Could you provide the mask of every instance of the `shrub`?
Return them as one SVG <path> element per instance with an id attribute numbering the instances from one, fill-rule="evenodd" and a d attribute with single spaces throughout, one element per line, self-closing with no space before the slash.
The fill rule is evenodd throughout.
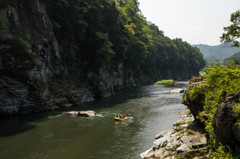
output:
<path id="1" fill-rule="evenodd" d="M 235 104 L 233 108 L 234 114 L 234 116 L 239 117 L 240 117 L 240 103 L 236 103 L 238 104 Z"/>
<path id="2" fill-rule="evenodd" d="M 217 149 L 210 154 L 209 158 L 214 159 L 233 159 L 236 157 L 233 157 L 231 149 L 227 147 L 227 148 L 223 146 L 219 146 Z"/>
<path id="3" fill-rule="evenodd" d="M 168 79 L 170 80 L 164 80 L 158 81 L 153 85 L 172 85 L 174 81 L 173 79 Z"/>

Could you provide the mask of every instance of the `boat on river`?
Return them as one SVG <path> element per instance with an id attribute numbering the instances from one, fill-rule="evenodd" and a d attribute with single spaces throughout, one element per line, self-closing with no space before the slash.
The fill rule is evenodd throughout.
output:
<path id="1" fill-rule="evenodd" d="M 128 119 L 130 117 L 124 117 L 120 118 L 119 116 L 114 118 L 116 121 L 122 121 Z"/>

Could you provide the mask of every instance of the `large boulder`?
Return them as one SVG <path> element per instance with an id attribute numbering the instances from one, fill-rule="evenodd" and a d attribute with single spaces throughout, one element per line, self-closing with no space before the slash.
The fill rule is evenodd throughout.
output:
<path id="1" fill-rule="evenodd" d="M 233 107 L 237 104 L 235 103 L 240 103 L 240 92 L 238 93 L 229 95 L 226 99 L 218 108 L 216 112 L 213 120 L 213 124 L 215 135 L 215 142 L 216 146 L 219 146 L 221 144 L 223 145 L 227 145 L 235 149 L 237 147 L 238 147 L 240 139 L 239 137 L 240 132 L 239 123 L 237 123 L 237 116 L 236 118 L 234 114 Z"/>
<path id="2" fill-rule="evenodd" d="M 96 117 L 97 116 L 95 112 L 93 111 L 80 111 L 78 115 L 80 116 L 89 117 Z"/>
<path id="3" fill-rule="evenodd" d="M 87 111 L 71 111 L 66 113 L 69 115 L 75 116 L 90 117 L 98 117 L 101 115 L 97 115 L 94 111 L 89 110 Z"/>
<path id="4" fill-rule="evenodd" d="M 144 152 L 140 154 L 141 159 L 146 159 L 155 157 L 155 153 L 153 149 L 151 148 L 148 150 L 147 150 Z"/>
<path id="5" fill-rule="evenodd" d="M 185 92 L 184 91 L 184 89 L 178 88 L 179 89 L 174 89 L 169 92 L 172 94 L 177 94 Z"/>

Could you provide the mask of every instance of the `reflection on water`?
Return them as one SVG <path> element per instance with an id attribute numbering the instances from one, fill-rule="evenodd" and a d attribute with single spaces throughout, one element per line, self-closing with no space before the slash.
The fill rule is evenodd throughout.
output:
<path id="1" fill-rule="evenodd" d="M 13 159 L 23 158 L 26 159 L 40 158 L 55 159 L 86 159 L 90 158 L 103 159 L 120 159 L 124 158 L 129 159 L 138 159 L 140 154 L 151 146 L 154 140 L 155 135 L 161 131 L 171 128 L 174 121 L 179 118 L 178 113 L 180 110 L 185 109 L 184 105 L 180 104 L 182 96 L 179 94 L 170 95 L 169 91 L 174 88 L 169 87 L 155 86 L 144 86 L 124 91 L 114 96 L 85 104 L 81 106 L 59 111 L 49 112 L 41 114 L 36 114 L 12 117 L 8 119 L 1 119 L 0 124 L 0 158 Z M 93 110 L 102 115 L 102 117 L 96 118 L 89 118 L 66 116 L 64 112 L 73 110 Z M 114 115 L 127 112 L 134 118 L 127 120 L 118 122 L 114 121 Z M 185 85 L 178 85 L 179 87 L 184 89 Z"/>

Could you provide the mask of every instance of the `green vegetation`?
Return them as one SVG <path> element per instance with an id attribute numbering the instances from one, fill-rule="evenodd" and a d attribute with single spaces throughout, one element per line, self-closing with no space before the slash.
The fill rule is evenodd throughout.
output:
<path id="1" fill-rule="evenodd" d="M 218 61 L 222 62 L 224 59 L 224 62 L 222 63 L 227 64 L 225 63 L 230 60 L 226 58 L 228 58 L 233 55 L 234 57 L 231 58 L 230 59 L 231 60 L 236 60 L 233 58 L 236 57 L 239 59 L 237 55 L 236 55 L 233 54 L 240 52 L 240 48 L 236 48 L 238 45 L 239 47 L 239 42 L 238 40 L 240 36 L 240 10 L 239 10 L 234 13 L 231 16 L 230 20 L 232 23 L 230 26 L 224 27 L 225 33 L 224 32 L 220 38 L 221 38 L 221 42 L 224 42 L 224 44 L 216 45 L 218 46 L 199 45 L 194 45 L 199 48 L 203 54 L 207 62 L 207 65 L 212 65 L 212 66 Z M 230 46 L 234 46 L 236 47 L 234 48 Z"/>
<path id="2" fill-rule="evenodd" d="M 121 78 L 125 86 L 119 86 L 119 88 L 126 88 L 135 85 L 154 83 L 153 82 L 164 78 L 181 79 L 188 79 L 193 75 L 197 75 L 205 65 L 202 54 L 199 49 L 193 47 L 181 39 L 171 39 L 165 36 L 163 32 L 155 24 L 148 22 L 139 9 L 139 2 L 136 0 L 46 0 L 38 3 L 13 0 L 2 0 L 0 3 L 1 8 L 6 8 L 10 7 L 11 13 L 14 17 L 3 14 L 0 18 L 0 34 L 4 34 L 0 39 L 1 45 L 0 50 L 8 61 L 3 64 L 4 70 L 6 74 L 14 74 L 11 72 L 18 72 L 24 75 L 26 71 L 34 68 L 39 60 L 39 67 L 35 69 L 40 72 L 46 67 L 50 69 L 49 75 L 56 73 L 55 71 L 59 71 L 58 73 L 71 77 L 76 77 L 73 81 L 81 81 L 81 86 L 85 86 L 97 95 L 103 93 L 98 83 L 108 83 L 108 79 L 103 79 L 100 75 L 107 74 L 111 77 Z M 57 92 L 58 84 L 54 78 L 48 77 L 48 89 L 53 92 Z M 30 8 L 39 3 L 43 5 L 46 11 L 39 11 L 35 12 Z M 43 16 L 48 16 L 52 25 L 48 25 L 48 18 L 39 21 L 34 18 Z M 28 7 L 23 10 L 19 5 Z M 17 23 L 15 16 L 20 16 Z M 32 83 L 37 86 L 38 81 Z M 52 28 L 55 34 L 50 33 Z M 24 21 L 29 18 L 31 21 Z M 41 64 L 47 64 L 42 67 Z"/>
<path id="3" fill-rule="evenodd" d="M 240 118 L 240 103 L 237 103 L 233 108 L 233 109 L 235 116 Z"/>
<path id="4" fill-rule="evenodd" d="M 224 59 L 223 62 L 224 65 L 227 65 L 231 63 L 232 60 L 234 63 L 239 65 L 240 63 L 240 52 L 238 53 L 237 53 L 228 58 Z"/>
<path id="5" fill-rule="evenodd" d="M 196 132 L 190 129 L 187 129 L 186 133 L 192 135 L 196 134 Z"/>
<path id="6" fill-rule="evenodd" d="M 158 81 L 153 85 L 172 85 L 174 81 L 175 80 L 169 79 L 171 80 L 164 80 Z"/>
<path id="7" fill-rule="evenodd" d="M 4 39 L 0 39 L 0 43 L 4 45 L 8 46 L 8 48 L 4 50 L 3 51 L 3 52 L 11 54 L 14 58 L 15 60 L 15 64 L 28 65 L 30 66 L 31 64 L 32 69 L 36 64 L 37 63 L 36 60 L 37 54 L 32 51 L 31 46 L 29 43 L 24 41 L 19 38 L 8 38 Z"/>
<path id="8" fill-rule="evenodd" d="M 197 49 L 198 47 L 203 54 L 205 60 L 206 58 L 207 66 L 209 65 L 213 66 L 218 61 L 222 62 L 225 59 L 233 55 L 238 52 L 240 52 L 240 48 L 232 47 L 231 48 L 232 43 L 225 43 L 227 44 L 222 44 L 214 46 L 204 45 L 195 45 Z"/>
<path id="9" fill-rule="evenodd" d="M 204 122 L 206 126 L 206 130 L 207 130 L 210 136 L 210 140 L 211 138 L 212 142 L 214 137 L 212 123 L 213 118 L 218 106 L 222 103 L 229 94 L 235 93 L 240 91 L 240 71 L 238 67 L 232 66 L 225 66 L 217 64 L 213 67 L 209 67 L 205 69 L 206 75 L 204 76 L 204 80 L 206 80 L 207 84 L 201 87 L 196 86 L 192 89 L 190 94 L 192 94 L 193 95 L 192 100 L 196 100 L 198 98 L 203 99 L 204 110 L 203 111 L 200 115 L 200 119 Z"/>
<path id="10" fill-rule="evenodd" d="M 225 42 L 225 43 L 229 42 L 233 42 L 233 45 L 232 46 L 238 47 L 240 46 L 239 44 L 239 40 L 238 42 L 240 35 L 240 10 L 236 11 L 236 12 L 231 14 L 230 22 L 231 20 L 232 24 L 230 26 L 224 27 L 224 29 L 226 32 L 227 33 L 223 33 L 221 37 L 221 41 Z"/>
<path id="11" fill-rule="evenodd" d="M 70 73 L 81 70 L 83 78 L 88 72 L 95 72 L 102 67 L 108 67 L 117 68 L 119 64 L 123 64 L 125 86 L 129 86 L 136 84 L 149 83 L 168 76 L 172 78 L 177 78 L 181 77 L 187 79 L 192 75 L 197 75 L 200 69 L 205 66 L 205 62 L 199 49 L 193 47 L 179 39 L 172 40 L 164 35 L 155 24 L 146 21 L 139 8 L 139 4 L 137 0 L 61 0 L 46 0 L 47 10 L 51 20 L 57 40 L 63 49 L 63 57 L 65 65 L 71 69 Z"/>
<path id="12" fill-rule="evenodd" d="M 203 78 L 201 78 L 202 84 L 196 84 L 191 86 L 184 95 L 183 102 L 191 105 L 192 110 L 199 113 L 197 118 L 205 125 L 205 129 L 208 134 L 208 140 L 209 148 L 211 149 L 209 158 L 217 159 L 218 158 L 228 158 L 230 159 L 235 158 L 239 158 L 239 156 L 235 156 L 230 147 L 232 145 L 227 145 L 225 146 L 221 145 L 217 147 L 214 143 L 215 141 L 215 137 L 213 125 L 213 120 L 217 109 L 220 104 L 225 100 L 228 95 L 233 94 L 240 92 L 240 77 L 239 56 L 239 52 L 233 56 L 224 60 L 224 64 L 227 66 L 221 65 L 217 62 L 213 67 L 209 66 L 203 70 L 205 73 Z M 232 25 L 223 29 L 228 33 L 224 33 L 221 38 L 225 43 L 232 42 L 232 46 L 238 47 L 240 42 L 236 40 L 240 37 L 240 22 L 240 10 L 232 14 L 231 19 Z M 236 103 L 233 107 L 234 115 L 236 118 L 238 124 L 240 120 L 240 104 Z M 194 79 L 191 81 L 194 82 Z"/>
<path id="13" fill-rule="evenodd" d="M 237 159 L 237 157 L 234 157 L 230 148 L 227 148 L 223 146 L 219 146 L 216 150 L 211 153 L 210 158 L 213 159 L 235 159 L 233 158 Z"/>
<path id="14" fill-rule="evenodd" d="M 199 113 L 199 117 L 200 121 L 204 123 L 206 127 L 205 128 L 205 129 L 208 133 L 209 137 L 208 142 L 213 149 L 215 149 L 214 142 L 214 129 L 212 125 L 212 122 L 218 106 L 225 100 L 228 95 L 239 92 L 240 90 L 240 71 L 239 67 L 235 65 L 230 65 L 226 66 L 218 64 L 214 65 L 216 66 L 205 68 L 204 70 L 206 73 L 203 79 L 206 83 L 207 84 L 198 85 L 194 86 L 191 90 L 188 90 L 187 95 L 184 96 L 183 101 L 184 99 L 185 103 L 187 98 L 191 100 L 191 102 L 200 104 L 199 105 L 199 106 L 203 106 L 203 110 Z M 222 156 L 222 153 L 226 151 L 222 149 L 220 148 L 215 150 L 218 152 L 219 150 L 219 153 L 213 153 L 212 156 L 221 155 L 223 158 L 225 154 L 226 155 L 228 156 L 229 151 L 227 151 Z M 238 103 L 234 109 L 236 115 L 238 115 L 240 111 Z"/>

